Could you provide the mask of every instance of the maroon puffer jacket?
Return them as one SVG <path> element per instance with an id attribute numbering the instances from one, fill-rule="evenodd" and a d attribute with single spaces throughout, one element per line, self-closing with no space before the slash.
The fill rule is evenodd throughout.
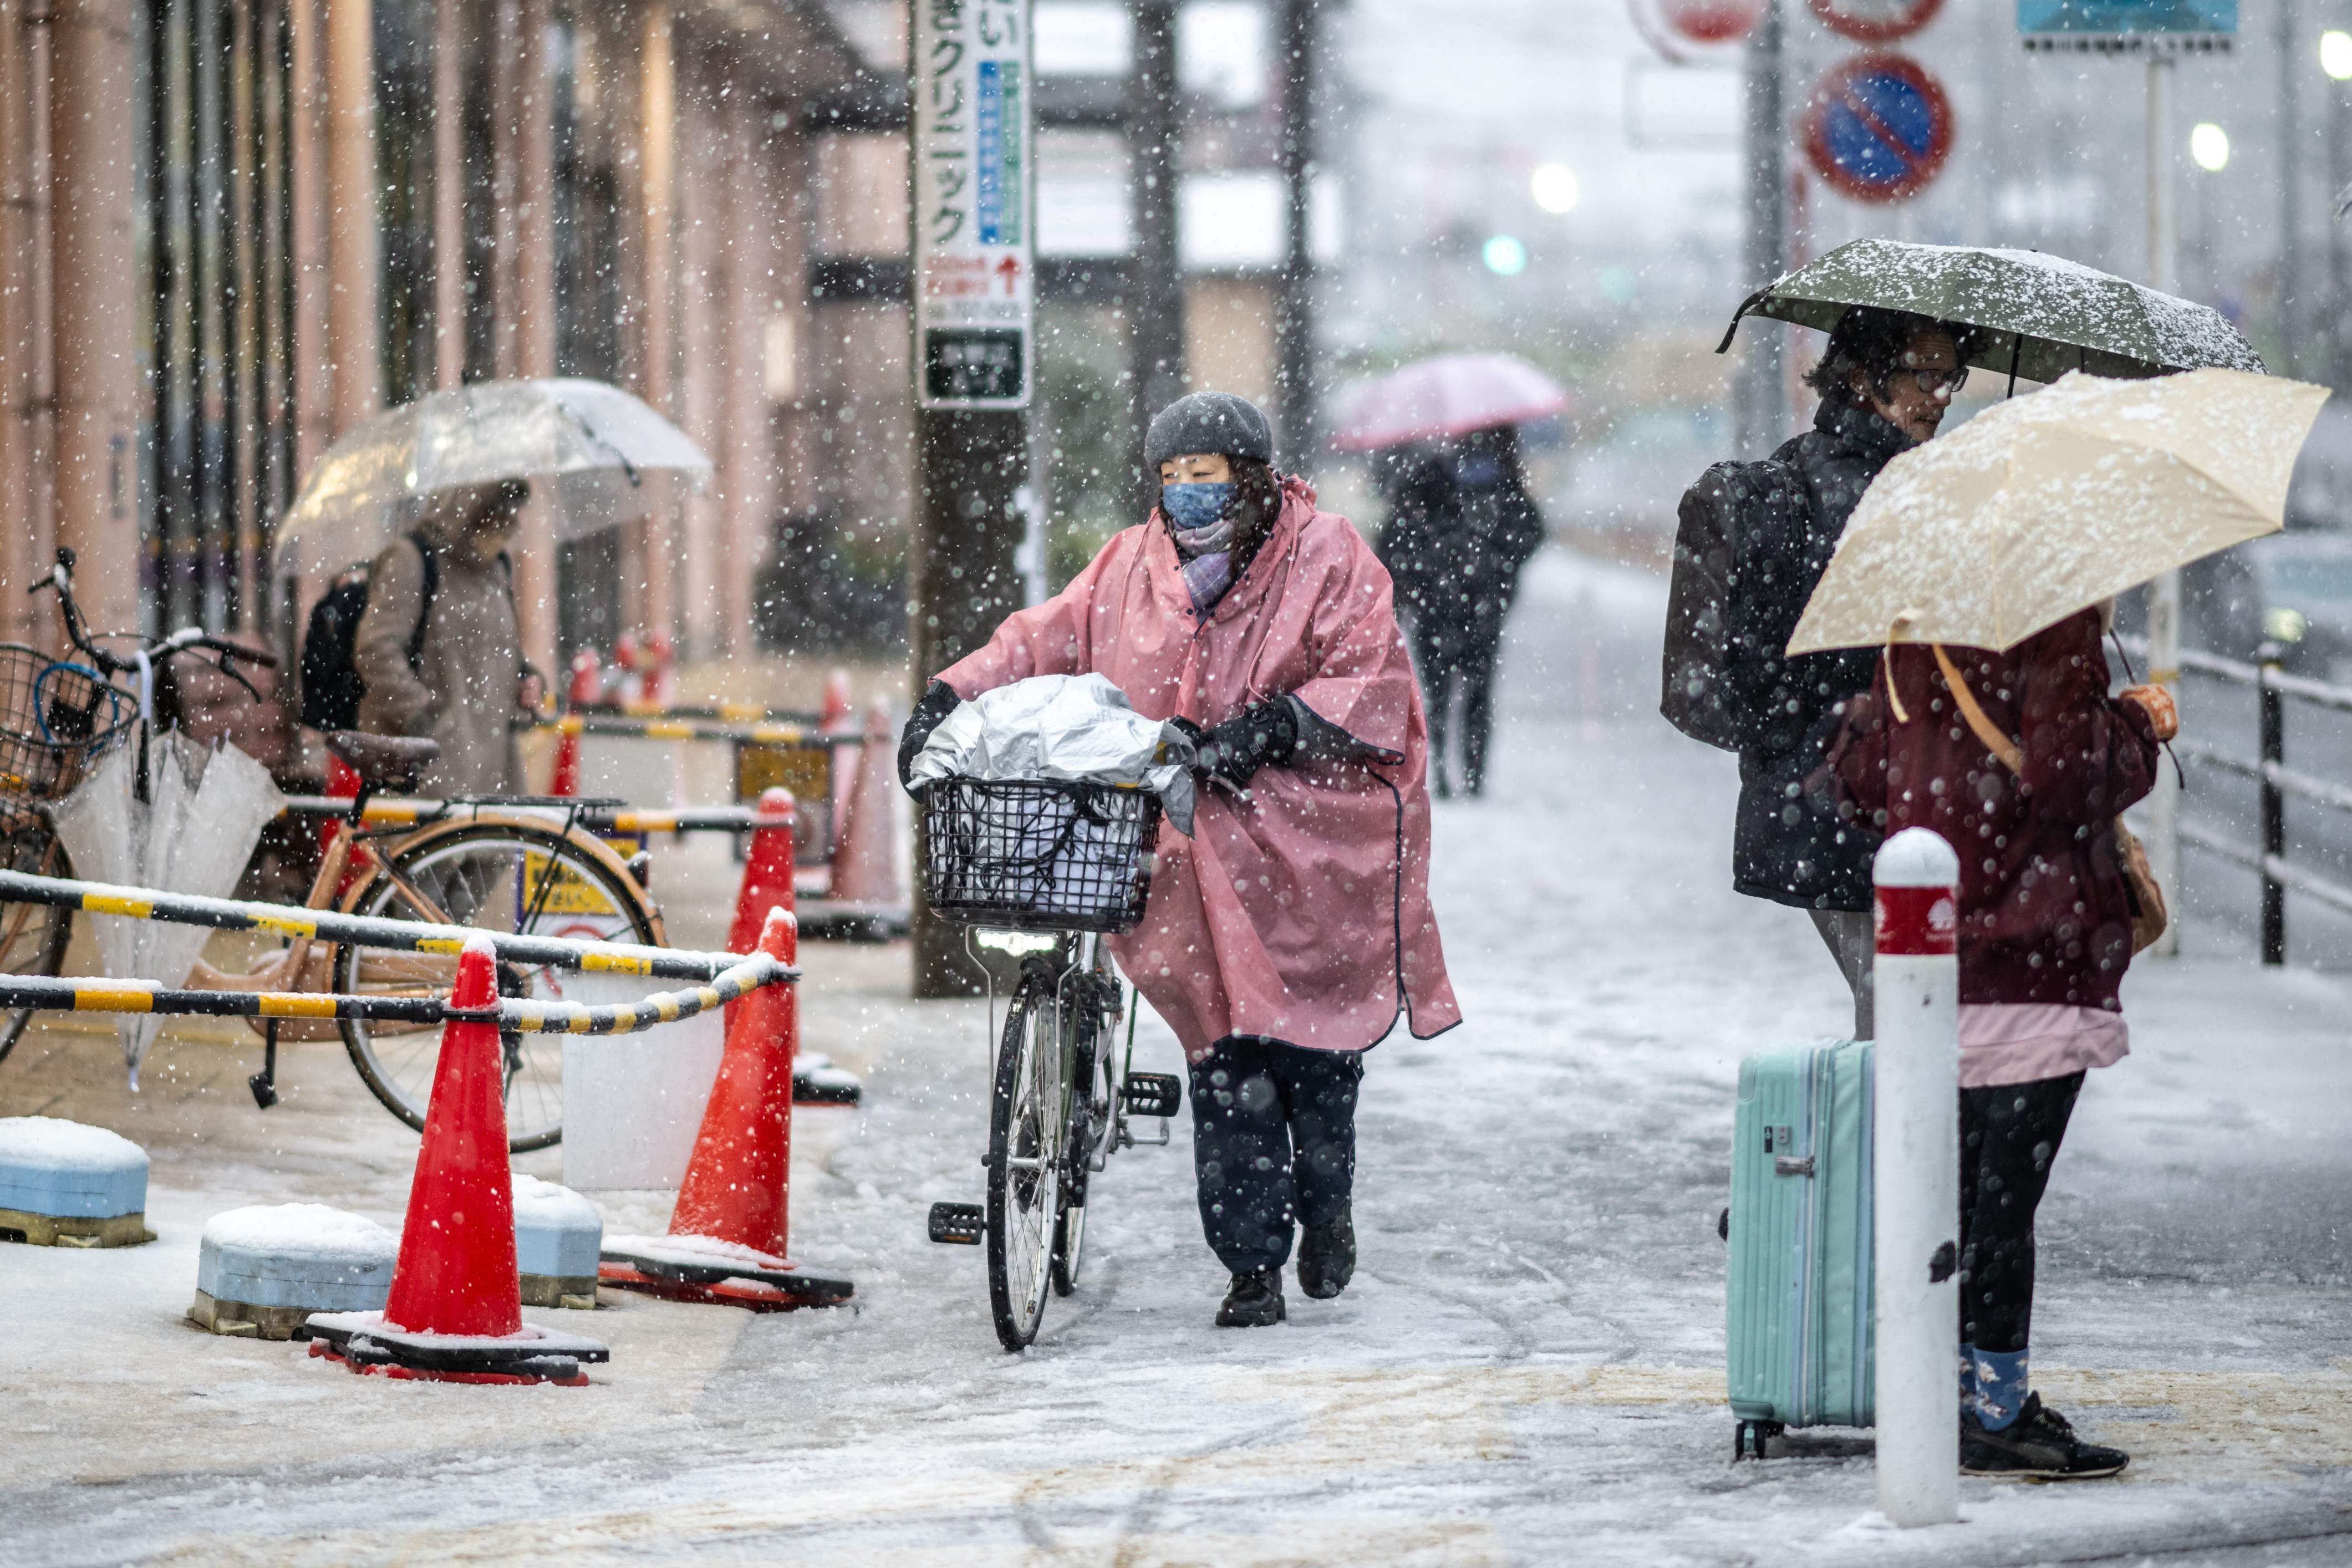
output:
<path id="1" fill-rule="evenodd" d="M 1930 827 L 1950 841 L 1960 858 L 1959 1000 L 1966 1004 L 2056 1004 L 2118 1010 L 2117 989 L 2131 955 L 2129 906 L 2112 825 L 2115 816 L 2151 790 L 2158 751 L 2152 726 L 2139 708 L 2112 700 L 2097 611 L 2084 611 L 2037 634 L 2004 655 L 1961 647 L 1946 648 L 1991 723 L 2021 744 L 2023 773 L 2015 775 L 1979 741 L 1959 712 L 1929 647 L 1902 645 L 1883 660 L 1872 690 L 1851 703 L 1829 760 L 1839 796 L 1891 833 L 1915 826 Z M 1907 722 L 1896 722 L 1886 700 L 1890 668 Z"/>

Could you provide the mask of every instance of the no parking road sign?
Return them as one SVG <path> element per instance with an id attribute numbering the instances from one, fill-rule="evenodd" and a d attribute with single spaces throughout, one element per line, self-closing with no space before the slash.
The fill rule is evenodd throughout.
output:
<path id="1" fill-rule="evenodd" d="M 1917 64 L 1895 53 L 1871 53 L 1847 60 L 1826 73 L 1816 86 L 1804 119 L 1804 141 L 1812 165 L 1833 189 L 1853 199 L 1880 204 L 1912 196 L 1934 178 L 1949 153 L 1954 130 L 1948 102 L 1940 84 Z"/>

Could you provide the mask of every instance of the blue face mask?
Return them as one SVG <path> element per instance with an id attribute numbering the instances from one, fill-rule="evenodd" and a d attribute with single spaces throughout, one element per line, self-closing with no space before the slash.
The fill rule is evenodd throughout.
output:
<path id="1" fill-rule="evenodd" d="M 1174 527 L 1189 531 L 1206 527 L 1217 521 L 1224 513 L 1236 488 L 1233 483 L 1188 483 L 1162 485 L 1161 508 Z"/>

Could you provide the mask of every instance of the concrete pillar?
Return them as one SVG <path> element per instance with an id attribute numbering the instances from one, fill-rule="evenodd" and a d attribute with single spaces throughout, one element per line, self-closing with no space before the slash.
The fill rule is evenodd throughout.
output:
<path id="1" fill-rule="evenodd" d="M 719 306 L 727 287 L 725 258 L 719 237 L 727 232 L 726 184 L 714 130 L 713 89 L 703 61 L 688 61 L 679 98 L 678 319 L 680 374 L 676 390 L 678 419 L 686 431 L 713 459 L 715 470 L 709 489 L 684 503 L 678 564 L 682 654 L 688 658 L 709 658 L 719 649 L 716 570 L 718 533 L 724 525 L 723 502 L 730 479 L 724 413 L 730 351 Z"/>
<path id="2" fill-rule="evenodd" d="M 754 579 L 772 528 L 774 458 L 763 373 L 765 323 L 775 275 L 776 249 L 770 135 L 763 123 L 764 115 L 740 68 L 736 68 L 724 106 L 730 224 L 730 288 L 726 300 L 728 362 L 728 479 L 719 567 L 720 646 L 731 654 L 750 651 L 755 645 L 751 623 Z"/>
<path id="3" fill-rule="evenodd" d="M 638 20 L 637 133 L 637 328 L 635 361 L 638 395 L 657 410 L 676 418 L 674 317 L 677 248 L 675 233 L 677 106 L 673 26 L 667 0 L 649 0 Z M 643 566 L 641 618 L 648 629 L 679 632 L 675 572 L 679 518 L 674 509 L 646 519 L 637 546 Z"/>
<path id="4" fill-rule="evenodd" d="M 379 411 L 383 400 L 378 304 L 380 279 L 372 0 L 332 0 L 324 5 L 327 93 L 326 197 L 330 262 L 328 322 L 333 435 L 341 436 Z"/>
<path id="5" fill-rule="evenodd" d="M 47 74 L 47 43 L 40 29 L 25 27 L 21 0 L 0 0 L 0 637 L 17 641 L 45 641 L 50 613 L 23 593 L 47 555 L 47 317 L 36 318 L 36 298 L 46 292 L 45 247 L 46 168 L 37 155 L 37 124 L 47 110 L 46 91 L 36 102 L 36 86 Z"/>
<path id="6" fill-rule="evenodd" d="M 556 374 L 553 123 L 554 103 L 550 0 L 520 0 L 518 48 L 512 58 L 516 82 L 514 133 L 514 291 L 517 374 L 527 378 L 546 378 Z M 524 657 L 551 677 L 557 669 L 556 561 L 553 508 L 543 496 L 524 509 L 512 551 Z"/>
<path id="7" fill-rule="evenodd" d="M 134 336 L 135 268 L 132 232 L 132 158 L 131 9 L 129 0 L 52 0 L 52 277 L 56 279 L 54 328 L 58 540 L 83 556 L 80 597 L 94 626 L 135 626 L 139 618 L 138 527 L 134 448 L 138 378 Z"/>
<path id="8" fill-rule="evenodd" d="M 462 384 L 466 350 L 463 119 L 464 89 L 462 65 L 465 32 L 459 0 L 436 0 L 434 19 L 434 128 L 435 387 L 447 390 Z"/>
<path id="9" fill-rule="evenodd" d="M 295 323 L 294 329 L 295 486 L 298 492 L 326 447 L 333 431 L 331 353 L 328 331 L 330 279 L 326 98 L 323 79 L 322 22 L 319 0 L 289 0 L 291 111 L 289 127 Z M 301 602 L 305 611 L 323 581 L 306 581 Z"/>

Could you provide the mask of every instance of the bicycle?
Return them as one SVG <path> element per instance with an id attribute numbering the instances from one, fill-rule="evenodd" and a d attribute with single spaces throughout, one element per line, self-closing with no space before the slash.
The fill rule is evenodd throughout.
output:
<path id="1" fill-rule="evenodd" d="M 1119 982 L 1104 938 L 1139 921 L 1148 896 L 1160 803 L 1142 790 L 1060 782 L 945 779 L 926 787 L 926 891 L 933 911 L 966 925 L 966 943 L 1019 957 L 1020 968 L 1001 1035 L 991 1022 L 991 1098 L 985 1205 L 935 1203 L 928 1219 L 932 1241 L 984 1246 L 994 1328 L 1007 1352 L 1033 1343 L 1050 1292 L 1067 1297 L 1080 1280 L 1091 1183 L 1118 1148 L 1169 1142 L 1164 1123 L 1156 1141 L 1136 1137 L 1132 1119 L 1174 1115 L 1181 1091 L 1175 1077 L 1131 1070 L 1138 997 Z M 1113 1048 L 1121 1016 L 1129 1025 L 1124 1052 Z"/>
<path id="2" fill-rule="evenodd" d="M 328 750 L 361 775 L 357 795 L 341 804 L 303 907 L 535 935 L 580 936 L 663 946 L 663 924 L 636 867 L 577 825 L 582 812 L 622 802 L 571 798 L 461 796 L 435 822 L 370 826 L 365 810 L 373 795 L 404 788 L 439 753 L 434 741 L 339 731 L 324 736 Z M 60 550 L 57 567 L 35 591 L 55 590 L 69 641 L 89 664 L 51 661 L 32 686 L 73 677 L 95 712 L 117 715 L 103 744 L 87 739 L 68 757 L 35 756 L 31 771 L 12 769 L 10 746 L 26 743 L 10 708 L 0 710 L 0 808 L 8 814 L 10 867 L 67 878 L 73 870 L 42 806 L 79 783 L 93 755 L 149 727 L 111 677 L 140 669 L 142 659 L 113 653 L 88 630 L 72 594 L 73 554 Z M 455 979 L 456 957 L 382 951 L 293 936 L 269 958 L 238 972 L 198 961 L 189 988 L 445 996 Z M 422 1130 L 438 1055 L 438 1029 L 379 1021 L 248 1019 L 265 1043 L 264 1067 L 247 1081 L 259 1109 L 276 1103 L 276 1048 L 280 1040 L 341 1038 L 361 1079 L 383 1106 L 410 1127 Z M 562 1141 L 561 1037 L 506 1033 L 502 1082 L 511 1152 L 546 1148 Z M 60 974 L 71 913 L 51 906 L 0 904 L 0 938 L 23 924 L 27 933 L 14 946 L 0 946 L 0 971 Z M 229 675 L 262 700 L 234 663 L 275 664 L 269 657 L 189 628 L 160 640 L 135 637 L 150 670 L 178 656 L 211 650 Z M 501 995 L 561 998 L 563 971 L 501 963 Z M 565 812 L 560 826 L 514 812 L 524 805 Z M 3 1060 L 31 1014 L 16 1013 L 0 1047 Z M 0 646 L 0 698 L 11 664 Z M 46 732 L 48 710 L 34 703 Z"/>

